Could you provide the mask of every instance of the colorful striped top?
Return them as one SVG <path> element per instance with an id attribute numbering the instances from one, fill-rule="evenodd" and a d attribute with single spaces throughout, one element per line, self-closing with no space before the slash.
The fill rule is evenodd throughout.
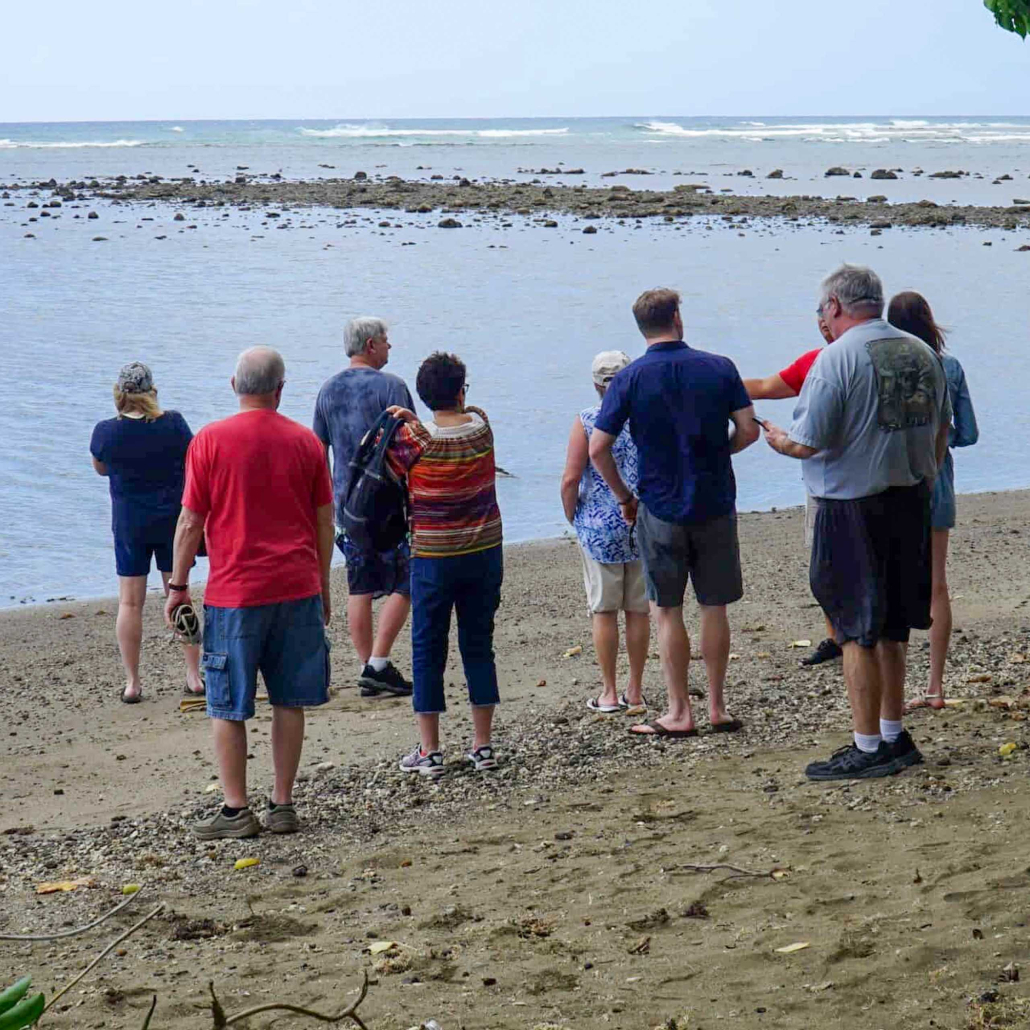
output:
<path id="1" fill-rule="evenodd" d="M 494 439 L 485 414 L 479 408 L 466 408 L 473 420 L 463 425 L 444 427 L 418 422 L 404 423 L 397 432 L 388 453 L 389 466 L 397 475 L 406 475 L 410 502 L 413 533 L 412 555 L 422 558 L 439 558 L 476 553 L 502 544 L 502 527 L 495 489 Z"/>

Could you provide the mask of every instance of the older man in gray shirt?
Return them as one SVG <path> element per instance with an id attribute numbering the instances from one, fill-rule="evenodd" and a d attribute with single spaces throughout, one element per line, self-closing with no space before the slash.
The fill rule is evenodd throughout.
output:
<path id="1" fill-rule="evenodd" d="M 902 720 L 907 642 L 911 628 L 929 628 L 931 591 L 930 498 L 938 468 L 946 452 L 952 409 L 941 360 L 920 340 L 896 329 L 882 319 L 884 300 L 881 280 L 870 269 L 844 265 L 823 282 L 819 313 L 836 341 L 818 357 L 805 381 L 789 432 L 768 424 L 766 438 L 773 450 L 803 461 L 806 486 L 817 504 L 810 576 L 813 594 L 828 616 L 844 652 L 844 670 L 853 716 L 855 743 L 806 768 L 807 777 L 819 780 L 882 777 L 923 761 Z"/>
<path id="2" fill-rule="evenodd" d="M 385 322 L 375 317 L 361 317 L 351 320 L 345 328 L 345 346 L 350 365 L 326 381 L 319 391 L 312 425 L 328 456 L 331 452 L 337 523 L 350 477 L 350 464 L 363 438 L 382 412 L 393 405 L 414 409 L 414 403 L 403 379 L 382 370 L 388 361 L 391 347 Z M 363 697 L 410 695 L 413 688 L 389 660 L 392 647 L 410 611 L 409 547 L 406 540 L 389 552 L 364 552 L 339 530 L 336 543 L 346 559 L 349 591 L 347 618 L 352 643 L 363 667 L 358 680 Z M 373 599 L 386 598 L 380 610 L 378 632 L 373 632 Z"/>

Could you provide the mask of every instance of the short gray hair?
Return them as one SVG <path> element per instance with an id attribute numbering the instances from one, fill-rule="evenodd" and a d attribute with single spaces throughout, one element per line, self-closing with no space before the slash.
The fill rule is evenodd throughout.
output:
<path id="1" fill-rule="evenodd" d="M 261 346 L 248 349 L 240 354 L 237 360 L 234 385 L 236 394 L 241 396 L 252 395 L 266 395 L 274 393 L 285 380 L 285 363 L 279 352 L 271 348 Z"/>
<path id="2" fill-rule="evenodd" d="M 878 316 L 882 315 L 884 304 L 883 284 L 877 274 L 867 267 L 845 264 L 828 276 L 821 285 L 820 305 L 827 303 L 831 297 L 836 298 L 847 315 L 872 314 Z"/>
<path id="3" fill-rule="evenodd" d="M 387 325 L 382 319 L 371 316 L 362 316 L 350 320 L 345 327 L 345 350 L 348 357 L 353 357 L 364 353 L 369 339 L 379 339 L 387 335 Z"/>

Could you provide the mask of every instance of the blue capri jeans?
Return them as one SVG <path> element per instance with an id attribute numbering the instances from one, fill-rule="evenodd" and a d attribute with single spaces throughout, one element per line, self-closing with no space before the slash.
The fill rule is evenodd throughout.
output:
<path id="1" fill-rule="evenodd" d="M 444 677 L 447 662 L 452 609 L 457 614 L 458 642 L 467 682 L 470 703 L 474 706 L 490 706 L 498 703 L 499 695 L 493 647 L 494 617 L 500 602 L 500 590 L 503 578 L 503 553 L 501 545 L 480 552 L 443 558 L 412 558 L 411 569 L 413 675 L 413 707 L 419 715 L 445 712 Z"/>

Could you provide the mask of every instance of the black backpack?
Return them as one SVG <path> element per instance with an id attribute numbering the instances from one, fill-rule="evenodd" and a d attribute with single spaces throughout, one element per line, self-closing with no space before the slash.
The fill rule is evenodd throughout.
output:
<path id="1" fill-rule="evenodd" d="M 402 422 L 384 411 L 364 436 L 350 464 L 350 476 L 344 495 L 342 512 L 339 517 L 342 528 L 350 540 L 362 551 L 386 552 L 396 548 L 406 537 L 408 530 L 408 496 L 405 484 L 396 477 L 386 463 L 386 453 Z"/>

